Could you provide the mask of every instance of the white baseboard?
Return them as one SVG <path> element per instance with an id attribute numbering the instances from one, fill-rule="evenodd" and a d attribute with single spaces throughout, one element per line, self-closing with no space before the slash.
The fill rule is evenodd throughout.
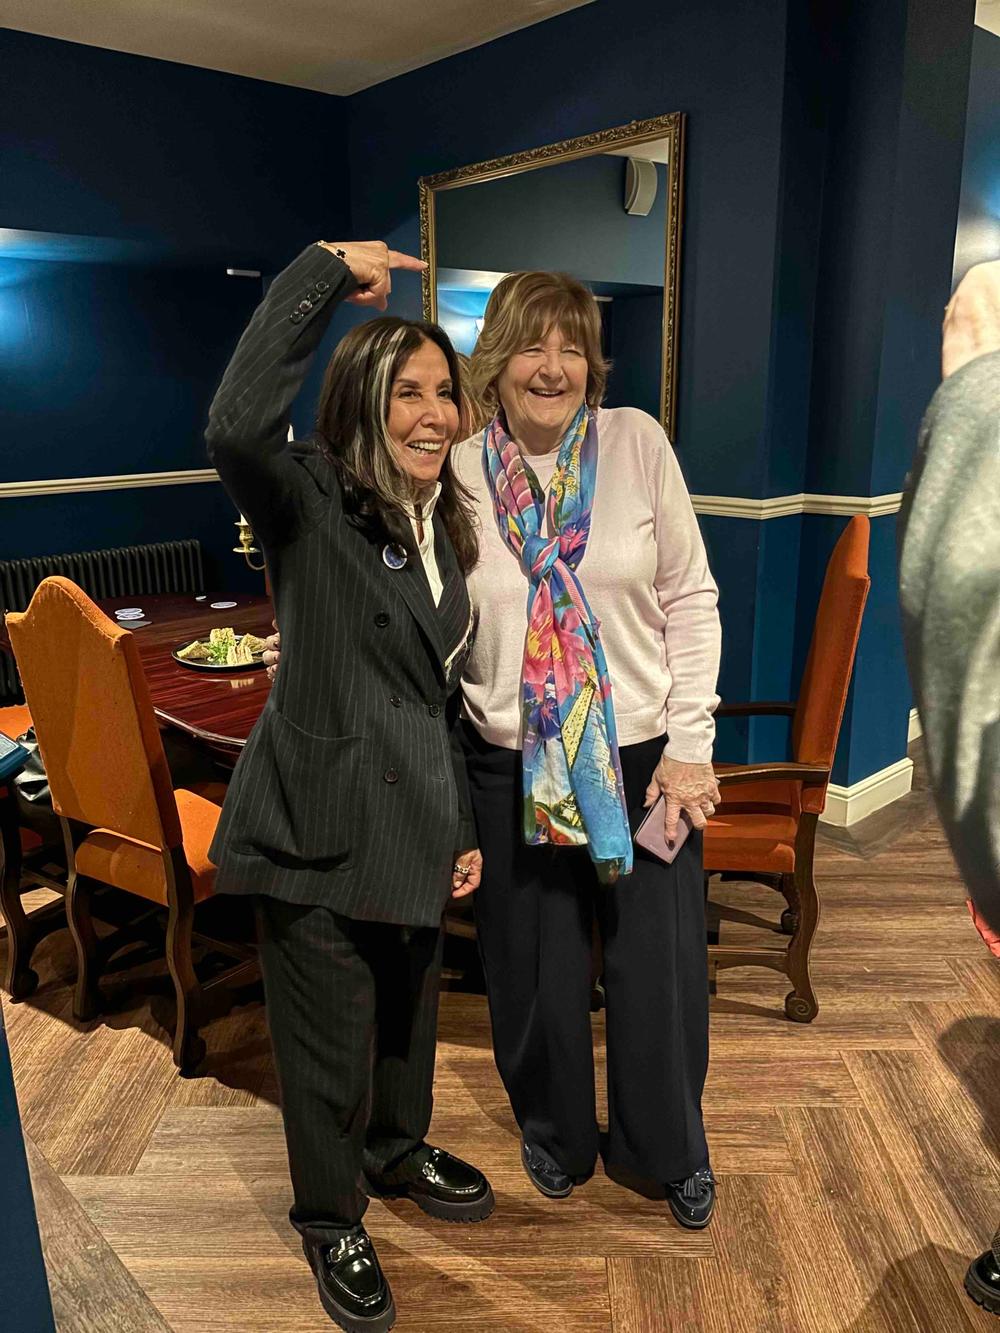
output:
<path id="1" fill-rule="evenodd" d="M 910 712 L 909 717 L 907 744 L 909 744 L 923 735 L 922 725 L 920 719 L 917 709 L 913 708 Z"/>
<path id="2" fill-rule="evenodd" d="M 905 758 L 849 787 L 845 787 L 831 783 L 828 788 L 826 805 L 821 818 L 822 822 L 841 827 L 849 827 L 903 796 L 911 791 L 913 760 Z"/>

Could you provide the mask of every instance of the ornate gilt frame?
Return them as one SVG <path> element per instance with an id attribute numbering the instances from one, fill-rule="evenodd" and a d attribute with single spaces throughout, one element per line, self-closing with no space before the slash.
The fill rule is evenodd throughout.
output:
<path id="1" fill-rule="evenodd" d="M 541 166 L 591 155 L 597 150 L 636 145 L 652 140 L 667 139 L 671 147 L 668 174 L 660 417 L 669 438 L 674 441 L 677 411 L 677 374 L 685 121 L 684 113 L 676 112 L 656 117 L 424 177 L 419 180 L 421 257 L 429 264 L 423 275 L 423 306 L 426 319 L 437 320 L 437 262 L 435 240 L 435 194 L 443 191 L 526 172 Z"/>

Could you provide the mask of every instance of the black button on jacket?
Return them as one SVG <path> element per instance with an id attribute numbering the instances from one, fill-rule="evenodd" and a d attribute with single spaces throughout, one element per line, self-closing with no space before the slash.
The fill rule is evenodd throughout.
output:
<path id="1" fill-rule="evenodd" d="M 337 303 L 356 289 L 354 279 L 341 259 L 313 245 L 276 278 L 243 335 L 213 403 L 206 437 L 210 455 L 235 506 L 247 516 L 265 552 L 282 640 L 282 661 L 267 703 L 237 765 L 210 854 L 218 869 L 216 891 L 267 895 L 302 904 L 323 904 L 348 917 L 417 926 L 438 924 L 449 895 L 455 853 L 475 845 L 465 772 L 457 737 L 457 671 L 445 672 L 444 662 L 456 648 L 467 650 L 469 603 L 464 580 L 440 518 L 434 517 L 435 550 L 444 585 L 440 605 L 435 607 L 421 560 L 394 571 L 382 561 L 382 547 L 347 520 L 334 467 L 314 443 L 287 445 L 289 410 Z M 386 707 L 386 699 L 423 702 L 424 708 Z"/>

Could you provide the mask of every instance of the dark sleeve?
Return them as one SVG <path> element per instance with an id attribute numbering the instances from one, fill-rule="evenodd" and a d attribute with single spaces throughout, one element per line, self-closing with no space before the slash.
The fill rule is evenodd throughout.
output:
<path id="1" fill-rule="evenodd" d="M 449 718 L 450 728 L 449 741 L 458 799 L 459 816 L 455 851 L 466 851 L 478 847 L 478 836 L 474 819 L 465 758 L 460 732 L 461 723 L 459 702 L 461 691 L 457 690 L 449 702 Z"/>
<path id="2" fill-rule="evenodd" d="M 930 777 L 942 822 L 972 900 L 993 929 L 1000 930 L 1000 563 L 1000 352 L 972 360 L 940 386 L 923 421 L 912 481 L 900 515 L 900 598 L 908 662 L 924 735 Z"/>
<path id="3" fill-rule="evenodd" d="M 239 342 L 210 408 L 206 437 L 209 459 L 218 471 L 230 497 L 266 544 L 287 542 L 316 515 L 324 499 L 310 473 L 294 458 L 287 441 L 290 409 L 337 305 L 358 286 L 348 267 L 340 259 L 319 245 L 311 245 L 275 278 Z"/>

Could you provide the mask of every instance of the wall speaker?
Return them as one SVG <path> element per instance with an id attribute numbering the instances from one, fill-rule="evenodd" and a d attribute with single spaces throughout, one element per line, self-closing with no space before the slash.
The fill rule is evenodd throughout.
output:
<path id="1" fill-rule="evenodd" d="M 624 207 L 628 214 L 638 216 L 647 216 L 651 210 L 656 196 L 658 185 L 656 162 L 635 158 L 628 158 L 626 162 L 625 193 Z"/>

